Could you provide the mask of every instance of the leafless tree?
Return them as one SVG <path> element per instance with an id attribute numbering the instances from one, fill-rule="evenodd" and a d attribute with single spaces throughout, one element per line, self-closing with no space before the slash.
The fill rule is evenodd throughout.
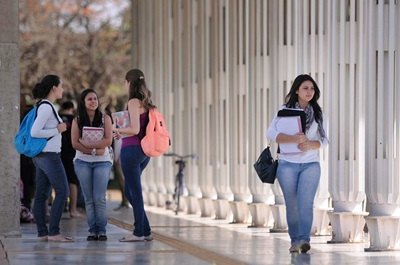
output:
<path id="1" fill-rule="evenodd" d="M 20 0 L 20 36 L 21 88 L 22 94 L 30 95 L 30 90 L 41 77 L 47 74 L 54 73 L 60 75 L 64 82 L 65 98 L 75 99 L 83 88 L 93 88 L 98 92 L 101 102 L 115 104 L 118 97 L 123 96 L 123 75 L 130 64 L 130 43 L 129 0 Z"/>

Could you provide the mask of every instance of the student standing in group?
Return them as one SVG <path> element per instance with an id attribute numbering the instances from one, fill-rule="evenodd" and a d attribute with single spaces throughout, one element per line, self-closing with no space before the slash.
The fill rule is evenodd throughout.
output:
<path id="1" fill-rule="evenodd" d="M 290 143 L 296 143 L 300 152 L 292 153 L 281 153 L 279 156 L 279 161 L 276 175 L 283 192 L 286 206 L 286 215 L 291 245 L 289 251 L 293 253 L 300 252 L 305 253 L 311 248 L 310 243 L 310 236 L 313 217 L 313 203 L 319 183 L 321 171 L 320 166 L 319 149 L 328 143 L 323 124 L 323 117 L 321 108 L 317 102 L 320 96 L 320 91 L 315 81 L 308 75 L 299 75 L 295 79 L 289 92 L 286 97 L 286 102 L 282 108 L 291 108 L 304 110 L 306 117 L 305 133 L 301 133 L 294 135 L 289 135 L 279 132 L 277 128 L 277 123 L 281 117 L 275 117 L 268 129 L 267 134 L 269 139 L 275 141 L 279 144 Z"/>
<path id="2" fill-rule="evenodd" d="M 77 177 L 74 169 L 73 160 L 76 154 L 75 150 L 72 146 L 71 139 L 71 128 L 72 122 L 75 116 L 74 113 L 74 105 L 72 101 L 65 101 L 61 106 L 59 114 L 62 119 L 67 125 L 67 130 L 62 133 L 62 137 L 61 156 L 64 167 L 66 172 L 69 185 L 70 192 L 69 211 L 71 218 L 77 217 L 81 217 L 81 215 L 77 209 L 77 205 L 79 185 L 79 181 Z"/>
<path id="3" fill-rule="evenodd" d="M 46 241 L 67 242 L 73 242 L 72 238 L 64 236 L 60 234 L 60 221 L 69 192 L 67 178 L 60 156 L 61 148 L 61 133 L 66 130 L 66 126 L 56 112 L 53 104 L 57 99 L 61 99 L 63 94 L 63 84 L 59 77 L 55 75 L 46 75 L 32 90 L 34 98 L 42 101 L 46 101 L 50 104 L 41 104 L 37 111 L 37 116 L 31 129 L 31 133 L 32 137 L 43 138 L 48 138 L 47 143 L 42 152 L 33 158 L 33 162 L 36 168 L 36 185 L 33 211 L 38 231 L 38 237 L 42 240 Z M 51 192 L 52 187 L 55 191 L 55 198 L 52 204 L 49 223 L 49 228 L 46 223 L 47 200 Z"/>
<path id="4" fill-rule="evenodd" d="M 82 190 L 84 196 L 87 219 L 90 234 L 87 238 L 88 242 L 96 240 L 103 241 L 107 241 L 106 230 L 107 219 L 106 204 L 106 193 L 112 165 L 112 158 L 109 151 L 109 147 L 112 142 L 112 125 L 111 118 L 100 111 L 98 97 L 96 93 L 93 89 L 86 89 L 81 94 L 78 106 L 78 116 L 72 121 L 71 137 L 72 145 L 76 150 L 76 154 L 74 162 L 75 171 L 78 177 Z M 90 142 L 86 139 L 82 139 L 84 126 L 91 127 L 103 128 L 103 132 L 102 139 L 95 142 Z"/>
<path id="5" fill-rule="evenodd" d="M 141 176 L 143 171 L 149 162 L 150 158 L 145 155 L 141 147 L 141 141 L 146 133 L 146 127 L 149 121 L 148 114 L 149 110 L 155 107 L 151 100 L 151 93 L 147 88 L 143 72 L 137 69 L 133 69 L 128 71 L 125 77 L 125 86 L 129 92 L 129 99 L 127 105 L 130 119 L 130 123 L 129 127 L 125 128 L 114 129 L 115 137 L 119 139 L 121 134 L 125 136 L 122 140 L 122 145 L 120 157 L 121 164 L 125 180 L 125 192 L 126 196 L 133 208 L 134 220 L 134 229 L 133 233 L 120 239 L 121 242 L 133 242 L 137 241 L 152 240 L 150 224 L 144 209 L 141 181 Z"/>

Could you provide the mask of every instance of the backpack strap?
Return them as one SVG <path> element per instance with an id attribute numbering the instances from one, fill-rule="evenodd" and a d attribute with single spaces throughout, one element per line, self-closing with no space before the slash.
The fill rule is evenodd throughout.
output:
<path id="1" fill-rule="evenodd" d="M 55 117 L 59 124 L 61 123 L 55 110 L 53 106 L 50 102 L 41 100 L 37 103 L 37 106 L 35 112 L 35 118 L 36 120 L 38 110 L 41 104 L 46 104 L 50 105 L 51 108 Z M 54 137 L 54 136 L 47 138 L 47 142 L 48 141 Z"/>
<path id="2" fill-rule="evenodd" d="M 55 110 L 53 106 L 50 102 L 41 100 L 37 103 L 37 106 L 35 114 L 35 118 L 36 120 L 38 110 L 40 106 L 40 105 L 45 104 L 51 105 L 50 106 L 51 108 L 55 117 L 59 124 L 61 123 Z"/>

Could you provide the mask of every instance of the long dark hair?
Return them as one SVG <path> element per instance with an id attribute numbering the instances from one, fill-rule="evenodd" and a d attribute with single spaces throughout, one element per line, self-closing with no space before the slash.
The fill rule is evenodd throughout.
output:
<path id="1" fill-rule="evenodd" d="M 289 92 L 286 96 L 285 99 L 286 103 L 286 107 L 291 108 L 295 108 L 295 106 L 298 101 L 298 94 L 296 93 L 299 89 L 302 83 L 306 81 L 310 81 L 313 83 L 314 89 L 314 94 L 313 98 L 309 101 L 309 103 L 313 109 L 314 115 L 314 117 L 320 128 L 323 128 L 323 123 L 322 110 L 320 106 L 317 102 L 320 96 L 320 90 L 318 86 L 314 80 L 311 76 L 306 74 L 301 74 L 303 75 L 298 75 L 293 82 L 293 83 Z"/>
<path id="2" fill-rule="evenodd" d="M 135 98 L 139 99 L 142 103 L 143 107 L 147 109 L 147 110 L 157 107 L 152 103 L 151 96 L 151 91 L 147 88 L 144 75 L 142 71 L 138 69 L 130 69 L 126 74 L 125 78 L 129 83 L 129 100 L 133 98 Z"/>
<path id="3" fill-rule="evenodd" d="M 99 109 L 99 106 L 95 111 L 95 115 L 92 123 L 91 123 L 88 115 L 87 112 L 85 104 L 85 99 L 88 94 L 91 93 L 98 94 L 92 89 L 85 89 L 85 90 L 81 92 L 80 98 L 78 102 L 78 115 L 77 119 L 78 123 L 78 126 L 80 130 L 80 134 L 82 134 L 82 129 L 84 126 L 97 127 L 102 127 L 103 125 L 103 121 L 102 114 Z"/>
<path id="4" fill-rule="evenodd" d="M 47 97 L 53 87 L 54 86 L 58 86 L 60 83 L 61 82 L 59 76 L 55 75 L 46 75 L 41 81 L 41 82 L 36 84 L 32 90 L 33 97 L 36 99 L 43 99 Z"/>

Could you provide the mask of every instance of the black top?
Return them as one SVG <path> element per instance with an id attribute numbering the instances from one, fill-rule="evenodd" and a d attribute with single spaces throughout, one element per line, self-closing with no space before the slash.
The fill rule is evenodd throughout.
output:
<path id="1" fill-rule="evenodd" d="M 65 159 L 73 159 L 75 156 L 75 150 L 72 146 L 71 135 L 71 127 L 74 116 L 69 114 L 59 114 L 62 119 L 65 124 L 66 122 L 67 127 L 66 131 L 63 132 L 62 135 L 61 156 Z"/>

